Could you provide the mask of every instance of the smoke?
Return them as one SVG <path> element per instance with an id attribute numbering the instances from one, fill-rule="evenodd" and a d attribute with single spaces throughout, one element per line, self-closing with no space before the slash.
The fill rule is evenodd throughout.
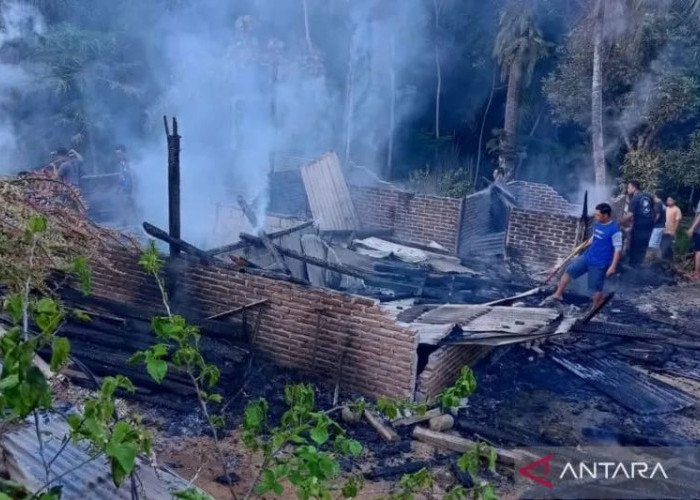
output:
<path id="1" fill-rule="evenodd" d="M 31 84 L 35 68 L 15 62 L 5 62 L 0 57 L 0 156 L 3 160 L 0 164 L 0 173 L 7 173 L 14 162 L 20 161 L 21 155 L 18 142 L 17 131 L 6 110 L 13 97 Z M 21 39 L 43 33 L 45 28 L 43 18 L 33 6 L 16 2 L 0 3 L 0 54 L 10 50 L 13 43 Z"/>
<path id="2" fill-rule="evenodd" d="M 366 164 L 379 172 L 386 160 L 390 131 L 390 101 L 395 98 L 395 129 L 427 103 L 418 100 L 402 79 L 409 71 L 435 78 L 428 29 L 431 13 L 425 1 L 407 0 L 388 6 L 370 0 L 344 1 L 306 0 L 310 47 L 307 41 L 303 0 L 182 1 L 173 3 L 124 1 L 117 9 L 104 0 L 93 7 L 65 14 L 71 23 L 116 33 L 121 43 L 129 42 L 121 57 L 133 57 L 139 64 L 144 87 L 140 90 L 144 128 L 134 126 L 133 111 L 101 87 L 86 84 L 84 112 L 91 120 L 106 124 L 96 169 L 105 173 L 113 143 L 125 143 L 136 179 L 135 190 L 142 219 L 167 228 L 167 158 L 162 116 L 177 117 L 182 138 L 181 171 L 182 237 L 200 246 L 209 247 L 237 240 L 239 230 L 251 229 L 236 207 L 236 196 L 240 194 L 253 205 L 261 226 L 268 198 L 268 177 L 272 163 L 292 157 L 313 159 L 332 149 L 343 159 L 347 149 L 349 162 Z M 241 220 L 239 226 L 217 218 L 217 214 L 226 213 Z M 0 123 L 0 137 L 12 130 L 7 123 Z M 390 86 L 393 71 L 403 92 Z M 7 82 L 0 83 L 0 99 L 7 94 Z M 216 228 L 224 226 L 232 228 L 226 234 Z M 353 88 L 348 100 L 348 81 Z"/>

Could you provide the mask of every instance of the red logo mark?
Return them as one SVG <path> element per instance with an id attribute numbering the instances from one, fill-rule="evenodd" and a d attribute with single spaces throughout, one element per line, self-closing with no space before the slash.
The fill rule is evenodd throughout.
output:
<path id="1" fill-rule="evenodd" d="M 550 470 L 550 462 L 554 456 L 552 453 L 527 465 L 517 470 L 520 474 L 533 481 L 548 488 L 553 488 L 553 483 L 547 480 Z M 541 476 L 533 474 L 532 470 L 537 468 L 544 465 L 544 472 Z"/>

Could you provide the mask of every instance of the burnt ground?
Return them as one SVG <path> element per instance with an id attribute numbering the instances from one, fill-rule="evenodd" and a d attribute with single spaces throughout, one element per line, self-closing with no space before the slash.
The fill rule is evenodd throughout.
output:
<path id="1" fill-rule="evenodd" d="M 456 418 L 456 432 L 467 438 L 480 438 L 504 448 L 543 445 L 679 445 L 700 444 L 700 409 L 695 405 L 674 413 L 658 415 L 641 415 L 629 410 L 545 356 L 519 345 L 499 348 L 474 367 L 479 388 Z M 402 438 L 398 443 L 386 443 L 364 420 L 357 424 L 343 424 L 350 436 L 362 442 L 366 450 L 360 460 L 342 460 L 343 473 L 364 473 L 367 482 L 361 498 L 376 498 L 390 491 L 402 474 L 427 467 L 433 471 L 436 483 L 431 496 L 439 499 L 458 479 L 453 465 L 459 455 L 419 444 L 410 438 L 411 429 L 397 429 Z M 167 464 L 187 479 L 196 478 L 194 482 L 217 498 L 231 498 L 228 488 L 216 480 L 223 475 L 210 435 L 193 400 L 179 411 L 153 405 L 129 403 L 131 409 L 143 415 L 144 421 L 155 433 L 155 449 L 159 462 Z M 235 474 L 234 492 L 243 496 L 257 478 L 260 458 L 243 447 L 238 429 L 246 402 L 264 396 L 270 404 L 270 421 L 277 422 L 285 409 L 284 388 L 287 384 L 310 381 L 309 374 L 277 367 L 256 355 L 243 387 L 237 381 L 229 385 L 225 379 L 220 384 L 223 395 L 227 425 L 222 444 L 229 470 Z M 652 279 L 633 283 L 629 279 L 614 284 L 617 295 L 596 320 L 635 325 L 642 331 L 662 331 L 675 321 L 697 324 L 700 319 L 700 285 L 660 286 Z M 628 347 L 640 341 L 602 335 L 574 334 L 549 341 L 602 356 L 615 357 L 684 390 L 699 400 L 700 381 L 664 374 L 653 361 L 630 358 Z M 315 382 L 318 408 L 324 411 L 332 408 L 333 386 Z M 514 496 L 514 487 L 505 476 L 487 478 L 496 485 L 500 497 Z M 674 348 L 664 352 L 664 359 L 696 359 L 698 351 Z M 587 298 L 574 294 L 567 296 L 567 302 L 581 309 L 587 306 Z M 341 393 L 340 402 L 355 400 L 358 395 Z M 536 305 L 538 299 L 531 298 L 528 305 Z M 292 488 L 285 490 L 292 499 Z"/>

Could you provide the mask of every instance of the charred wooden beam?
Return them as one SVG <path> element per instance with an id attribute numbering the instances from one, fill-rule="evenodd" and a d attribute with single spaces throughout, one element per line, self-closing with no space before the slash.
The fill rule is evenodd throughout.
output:
<path id="1" fill-rule="evenodd" d="M 271 254 L 277 265 L 286 275 L 291 275 L 291 271 L 286 264 L 267 234 L 261 229 L 258 230 L 258 235 L 265 246 Z M 237 200 L 243 211 L 246 217 L 254 228 L 258 228 L 258 221 L 252 209 L 241 195 L 238 195 Z"/>
<path id="2" fill-rule="evenodd" d="M 163 230 L 145 221 L 143 225 L 144 230 L 150 235 L 154 237 L 170 244 L 172 249 L 173 245 L 185 252 L 191 255 L 198 257 L 203 264 L 210 264 L 212 259 L 208 253 L 183 240 L 178 237 L 174 237 Z"/>
<path id="3" fill-rule="evenodd" d="M 251 243 L 246 241 L 241 241 L 209 250 L 207 252 L 210 256 L 214 256 L 225 253 L 231 252 L 251 246 Z M 268 238 L 272 240 L 280 238 L 293 233 L 307 228 L 313 225 L 314 221 L 308 221 L 292 227 L 271 233 L 267 233 Z"/>
<path id="4" fill-rule="evenodd" d="M 180 137 L 178 134 L 178 127 L 176 118 L 172 117 L 172 132 L 171 134 L 168 125 L 167 117 L 163 117 L 167 141 L 168 157 L 168 191 L 169 223 L 169 235 L 175 240 L 179 239 L 181 235 L 180 202 Z M 170 244 L 170 253 L 171 257 L 177 256 L 182 247 L 176 245 L 173 240 Z"/>
<path id="5" fill-rule="evenodd" d="M 367 274 L 357 270 L 341 265 L 332 263 L 313 257 L 301 254 L 295 251 L 273 244 L 276 250 L 282 255 L 298 260 L 343 274 L 356 277 L 363 279 L 367 278 Z M 264 244 L 262 239 L 246 233 L 241 233 L 240 238 L 251 242 L 260 246 Z"/>
<path id="6" fill-rule="evenodd" d="M 238 313 L 254 307 L 262 305 L 267 303 L 269 299 L 262 299 L 243 306 L 238 307 L 212 315 L 205 319 L 210 320 L 218 319 Z"/>

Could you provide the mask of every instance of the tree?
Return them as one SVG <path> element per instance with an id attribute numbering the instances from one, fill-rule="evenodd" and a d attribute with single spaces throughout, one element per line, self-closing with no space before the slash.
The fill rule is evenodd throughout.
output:
<path id="1" fill-rule="evenodd" d="M 672 126 L 693 117 L 698 108 L 698 78 L 700 74 L 697 58 L 693 55 L 699 42 L 694 17 L 689 15 L 690 2 L 679 0 L 662 5 L 644 0 L 617 0 L 613 2 L 596 0 L 589 3 L 589 13 L 572 30 L 565 45 L 559 50 L 560 62 L 556 70 L 545 79 L 544 91 L 552 107 L 554 121 L 560 124 L 574 122 L 586 128 L 591 137 L 595 183 L 603 186 L 606 178 L 606 150 L 610 159 L 617 157 L 624 159 L 625 174 L 653 179 L 658 162 L 654 152 L 660 145 L 658 139 L 662 132 L 675 133 Z"/>
<path id="2" fill-rule="evenodd" d="M 493 55 L 497 60 L 501 68 L 501 80 L 507 83 L 507 92 L 504 125 L 499 154 L 499 164 L 504 170 L 507 176 L 512 175 L 515 164 L 519 103 L 521 86 L 530 84 L 536 63 L 549 53 L 550 44 L 545 41 L 532 13 L 528 11 L 524 12 L 512 2 L 501 14 L 498 33 L 494 44 Z"/>
<path id="3" fill-rule="evenodd" d="M 603 39 L 603 33 L 605 18 L 605 0 L 596 0 L 594 15 L 593 42 L 593 64 L 591 84 L 591 129 L 593 162 L 596 186 L 605 186 L 606 172 L 603 130 L 603 65 L 602 61 Z"/>

